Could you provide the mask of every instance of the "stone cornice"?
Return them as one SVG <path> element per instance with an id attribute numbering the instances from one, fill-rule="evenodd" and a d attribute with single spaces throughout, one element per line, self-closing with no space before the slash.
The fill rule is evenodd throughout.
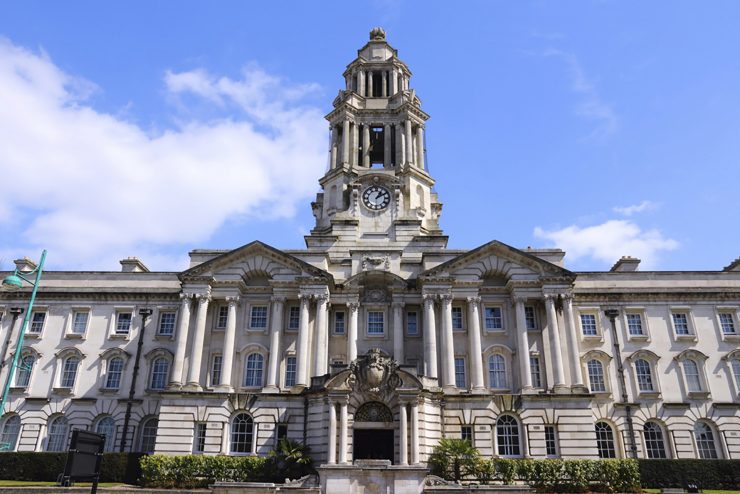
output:
<path id="1" fill-rule="evenodd" d="M 626 292 L 619 289 L 621 291 L 584 292 L 576 291 L 574 295 L 574 303 L 608 303 L 629 302 L 633 303 L 638 301 L 643 302 L 650 302 L 673 303 L 699 301 L 720 301 L 724 302 L 731 301 L 737 302 L 740 301 L 740 292 L 729 293 L 724 291 L 709 291 L 705 292 L 687 291 L 676 292 L 662 291 L 643 292 L 637 291 Z"/>

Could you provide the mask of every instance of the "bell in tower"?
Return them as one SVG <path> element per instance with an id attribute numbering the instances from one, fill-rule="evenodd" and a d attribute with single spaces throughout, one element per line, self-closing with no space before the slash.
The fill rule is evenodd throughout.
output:
<path id="1" fill-rule="evenodd" d="M 377 27 L 370 32 L 370 39 L 358 52 L 356 59 L 349 64 L 343 74 L 345 85 L 333 102 L 333 110 L 326 116 L 331 134 L 330 163 L 329 170 L 319 181 L 323 190 L 312 205 L 317 225 L 306 239 L 308 246 L 325 249 L 332 239 L 375 242 L 401 247 L 417 236 L 442 237 L 438 222 L 441 205 L 432 189 L 434 181 L 426 169 L 424 128 L 429 116 L 421 108 L 421 101 L 410 87 L 411 72 L 406 64 L 398 58 L 397 51 L 387 43 L 385 30 Z"/>

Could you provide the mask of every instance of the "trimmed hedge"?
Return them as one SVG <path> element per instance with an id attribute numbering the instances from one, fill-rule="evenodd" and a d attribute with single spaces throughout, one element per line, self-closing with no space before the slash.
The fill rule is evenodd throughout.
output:
<path id="1" fill-rule="evenodd" d="M 476 476 L 478 481 L 483 483 L 498 482 L 509 485 L 518 480 L 528 484 L 540 491 L 551 492 L 639 492 L 640 488 L 639 466 L 635 460 L 572 460 L 550 459 L 543 460 L 521 459 L 492 459 L 480 461 Z"/>
<path id="2" fill-rule="evenodd" d="M 688 483 L 697 483 L 701 489 L 740 489 L 740 460 L 734 460 L 660 459 L 656 460 L 640 459 L 639 464 L 642 487 L 649 488 L 680 487 L 685 488 Z"/>
<path id="3" fill-rule="evenodd" d="M 209 456 L 197 455 L 181 456 L 151 455 L 141 459 L 141 482 L 144 487 L 165 488 L 197 488 L 206 487 L 216 481 L 249 482 L 249 481 L 262 482 L 272 480 L 272 463 L 268 457 L 244 456 Z"/>
<path id="4" fill-rule="evenodd" d="M 59 474 L 63 473 L 67 456 L 67 452 L 2 452 L 0 456 L 0 479 L 7 480 L 42 481 L 57 481 Z M 131 484 L 137 484 L 140 476 L 139 459 L 145 454 L 139 453 L 104 453 L 101 468 L 101 482 L 119 482 Z"/>

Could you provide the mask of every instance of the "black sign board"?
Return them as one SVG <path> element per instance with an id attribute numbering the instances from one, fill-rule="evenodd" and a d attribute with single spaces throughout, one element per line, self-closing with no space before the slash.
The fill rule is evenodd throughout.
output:
<path id="1" fill-rule="evenodd" d="M 69 486 L 73 481 L 84 480 L 93 482 L 91 493 L 96 494 L 100 473 L 100 470 L 105 442 L 105 435 L 75 429 L 72 433 L 71 442 L 64 473 L 62 475 L 61 486 Z"/>

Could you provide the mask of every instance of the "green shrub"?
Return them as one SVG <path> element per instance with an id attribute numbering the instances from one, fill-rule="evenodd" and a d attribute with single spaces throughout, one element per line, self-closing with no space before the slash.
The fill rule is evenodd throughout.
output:
<path id="1" fill-rule="evenodd" d="M 58 477 L 64 470 L 67 457 L 67 452 L 5 452 L 0 454 L 0 479 L 7 480 L 46 481 L 56 481 Z M 139 475 L 139 458 L 143 455 L 139 453 L 104 453 L 101 465 L 101 482 L 123 482 L 133 484 L 137 482 Z"/>
<path id="2" fill-rule="evenodd" d="M 670 460 L 666 459 L 656 460 L 639 460 L 639 467 L 642 486 L 646 488 L 684 487 L 690 482 L 697 482 L 702 489 L 740 489 L 740 460 L 714 460 L 680 459 Z"/>
<path id="3" fill-rule="evenodd" d="M 428 461 L 432 473 L 445 479 L 457 482 L 465 478 L 476 475 L 480 461 L 480 457 L 477 449 L 473 447 L 470 441 L 462 439 L 451 439 L 443 438 L 435 448 Z"/>
<path id="4" fill-rule="evenodd" d="M 252 481 L 270 481 L 270 459 L 266 457 L 244 456 L 246 457 L 193 455 L 183 456 L 151 455 L 141 459 L 142 485 L 146 487 L 167 488 L 198 488 L 205 487 L 217 481 L 245 482 Z"/>

